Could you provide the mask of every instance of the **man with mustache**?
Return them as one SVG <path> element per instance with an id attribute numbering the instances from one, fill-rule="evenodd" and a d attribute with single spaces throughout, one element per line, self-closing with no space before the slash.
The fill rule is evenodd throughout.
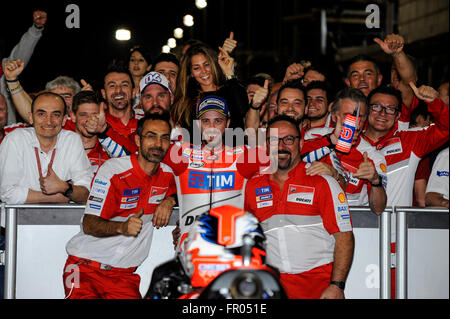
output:
<path id="1" fill-rule="evenodd" d="M 178 247 L 182 246 L 183 241 L 188 234 L 195 219 L 203 213 L 208 212 L 211 208 L 228 204 L 243 209 L 244 201 L 242 191 L 246 182 L 263 164 L 263 154 L 258 152 L 258 149 L 250 149 L 243 145 L 232 147 L 225 144 L 224 138 L 225 130 L 230 125 L 230 115 L 227 101 L 219 96 L 210 95 L 202 98 L 198 104 L 196 112 L 201 136 L 201 144 L 193 144 L 177 142 L 173 146 L 164 160 L 173 170 L 177 184 L 177 194 L 179 206 L 180 218 L 179 222 L 180 234 L 174 233 L 174 244 L 176 244 L 179 235 Z M 260 104 L 265 99 L 260 99 Z"/>
<path id="2" fill-rule="evenodd" d="M 245 188 L 245 210 L 255 215 L 259 220 L 267 238 L 267 254 L 266 262 L 280 270 L 280 279 L 290 299 L 344 298 L 345 281 L 352 262 L 354 247 L 354 240 L 350 215 L 346 197 L 340 185 L 331 177 L 327 175 L 307 176 L 306 171 L 307 164 L 301 161 L 300 153 L 303 141 L 296 121 L 289 117 L 281 115 L 276 117 L 269 122 L 267 133 L 267 153 L 278 158 L 278 167 L 274 174 L 257 174 L 248 181 Z"/>
<path id="3" fill-rule="evenodd" d="M 136 132 L 132 132 L 128 134 L 123 134 L 106 118 L 104 108 L 101 108 L 99 114 L 90 117 L 87 123 L 87 129 L 89 133 L 98 135 L 100 142 L 104 148 L 111 157 L 119 157 L 131 154 L 137 152 L 137 146 L 135 142 L 135 138 Z M 151 71 L 140 80 L 140 86 L 141 96 L 140 101 L 144 114 L 164 113 L 168 113 L 173 102 L 174 96 L 171 89 L 171 84 L 163 74 Z M 172 129 L 172 139 L 177 139 L 179 136 L 176 129 Z M 136 118 L 143 116 L 136 114 Z M 171 125 L 173 125 L 172 119 L 170 119 Z"/>
<path id="4" fill-rule="evenodd" d="M 136 140 L 139 153 L 128 156 L 109 160 L 101 166 L 93 182 L 82 223 L 82 230 L 70 240 L 66 246 L 68 257 L 63 275 L 66 298 L 89 298 L 116 299 L 141 298 L 139 289 L 140 279 L 134 272 L 147 256 L 150 250 L 153 226 L 160 226 L 169 216 L 175 203 L 171 195 L 176 192 L 172 169 L 161 163 L 169 147 L 171 126 L 167 116 L 158 114 L 149 114 L 138 121 Z M 164 199 L 172 200 L 170 204 L 166 206 Z"/>
<path id="5" fill-rule="evenodd" d="M 305 136 L 305 144 L 302 150 L 305 162 L 314 162 L 312 167 L 308 168 L 307 173 L 313 175 L 324 172 L 324 168 L 320 164 L 332 165 L 339 174 L 345 177 L 346 181 L 344 188 L 350 206 L 362 206 L 369 205 L 372 211 L 377 214 L 381 214 L 384 210 L 386 205 L 386 194 L 385 189 L 387 180 L 386 173 L 386 161 L 382 154 L 360 136 L 363 130 L 368 114 L 367 99 L 361 91 L 351 88 L 346 88 L 338 92 L 331 109 L 332 122 L 337 123 L 335 127 L 314 128 L 308 131 Z M 347 154 L 334 149 L 341 131 L 341 126 L 347 114 L 356 114 L 359 105 L 359 116 L 356 129 L 351 144 L 351 149 Z M 317 154 L 320 150 L 327 154 L 317 162 L 313 155 Z M 317 146 L 323 143 L 328 144 L 326 148 L 317 150 Z"/>

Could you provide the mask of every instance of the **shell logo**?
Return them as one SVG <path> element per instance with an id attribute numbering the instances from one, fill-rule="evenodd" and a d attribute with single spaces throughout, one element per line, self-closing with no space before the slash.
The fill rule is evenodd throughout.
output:
<path id="1" fill-rule="evenodd" d="M 384 174 L 385 172 L 386 174 L 386 169 L 387 171 L 386 166 L 386 165 L 382 163 L 380 164 L 380 168 Z"/>
<path id="2" fill-rule="evenodd" d="M 338 198 L 341 203 L 344 203 L 346 199 L 346 198 L 344 194 L 345 193 L 339 193 Z"/>

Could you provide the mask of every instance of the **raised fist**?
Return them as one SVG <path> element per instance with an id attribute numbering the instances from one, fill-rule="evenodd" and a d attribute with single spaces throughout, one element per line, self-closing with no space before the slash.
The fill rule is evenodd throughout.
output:
<path id="1" fill-rule="evenodd" d="M 24 69 L 24 62 L 20 59 L 16 59 L 18 60 L 11 60 L 6 62 L 5 65 L 4 71 L 5 77 L 7 80 L 12 80 L 17 79 L 17 77 L 21 74 Z"/>
<path id="2" fill-rule="evenodd" d="M 40 28 L 44 26 L 46 24 L 47 18 L 47 14 L 45 11 L 37 10 L 33 12 L 33 23 L 34 23 L 36 27 Z"/>

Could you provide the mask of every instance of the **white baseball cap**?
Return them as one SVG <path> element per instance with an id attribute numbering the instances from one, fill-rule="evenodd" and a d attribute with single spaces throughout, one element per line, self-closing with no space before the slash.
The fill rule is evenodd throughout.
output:
<path id="1" fill-rule="evenodd" d="M 156 72 L 152 71 L 147 74 L 140 80 L 140 85 L 139 83 L 140 88 L 140 92 L 142 95 L 142 93 L 148 85 L 153 84 L 158 84 L 169 91 L 170 95 L 172 95 L 172 91 L 170 82 L 167 79 L 163 74 Z"/>

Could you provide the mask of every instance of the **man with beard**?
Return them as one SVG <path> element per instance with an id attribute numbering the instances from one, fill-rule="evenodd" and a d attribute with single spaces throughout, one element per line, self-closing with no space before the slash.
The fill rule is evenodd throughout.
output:
<path id="1" fill-rule="evenodd" d="M 331 88 L 327 82 L 319 81 L 313 81 L 306 87 L 307 113 L 307 122 L 303 125 L 303 129 L 306 131 L 312 128 L 323 127 L 329 127 L 331 123 L 330 110 L 332 105 L 331 103 L 333 100 L 331 93 Z"/>
<path id="2" fill-rule="evenodd" d="M 281 86 L 278 92 L 277 101 L 277 115 L 287 115 L 300 122 L 303 118 L 305 114 L 306 98 L 306 94 L 304 88 L 301 84 L 299 80 L 292 80 L 287 82 Z"/>
<path id="3" fill-rule="evenodd" d="M 360 90 L 345 88 L 338 93 L 331 109 L 332 122 L 336 123 L 335 127 L 314 128 L 308 131 L 304 138 L 305 142 L 301 153 L 305 156 L 304 162 L 314 162 L 313 164 L 318 165 L 314 156 L 321 153 L 330 153 L 320 158 L 320 162 L 334 167 L 340 175 L 344 176 L 347 182 L 344 188 L 350 206 L 360 206 L 369 205 L 372 211 L 377 214 L 381 214 L 384 210 L 386 205 L 386 161 L 383 155 L 365 140 L 361 136 L 368 113 L 367 99 Z M 347 154 L 334 149 L 341 131 L 341 126 L 346 115 L 358 113 L 357 126 L 351 144 L 351 149 Z M 321 166 L 310 168 L 306 172 L 313 174 L 321 171 Z M 316 148 L 323 143 L 328 144 L 322 150 Z"/>
<path id="4" fill-rule="evenodd" d="M 176 192 L 172 170 L 166 165 L 161 163 L 169 147 L 171 126 L 167 117 L 159 114 L 150 114 L 139 120 L 137 129 L 136 142 L 138 146 L 138 154 L 109 160 L 101 166 L 93 182 L 82 223 L 82 230 L 68 242 L 66 248 L 68 256 L 63 275 L 66 298 L 100 298 L 109 299 L 142 298 L 139 291 L 140 277 L 133 272 L 146 258 L 150 250 L 153 228 L 160 225 L 161 216 L 169 215 L 175 202 L 171 195 Z"/>
<path id="5" fill-rule="evenodd" d="M 301 162 L 300 153 L 303 143 L 297 123 L 292 118 L 285 116 L 277 116 L 269 122 L 267 133 L 267 153 L 278 158 L 278 168 L 274 174 L 258 174 L 250 179 L 245 188 L 245 210 L 255 215 L 259 220 L 267 238 L 267 251 L 266 262 L 279 270 L 281 282 L 290 299 L 344 298 L 345 281 L 352 262 L 354 247 L 354 238 L 349 210 L 345 194 L 339 184 L 328 175 L 318 176 L 308 176 L 305 171 L 308 164 Z"/>
<path id="6" fill-rule="evenodd" d="M 108 120 L 102 107 L 99 114 L 90 116 L 86 126 L 89 133 L 98 135 L 100 142 L 104 148 L 111 157 L 119 157 L 131 154 L 137 152 L 137 146 L 135 142 L 136 131 L 125 135 L 118 131 Z M 164 113 L 168 113 L 174 98 L 171 88 L 171 84 L 164 75 L 157 72 L 150 72 L 142 78 L 140 82 L 140 88 L 141 96 L 140 101 L 144 114 Z M 178 139 L 177 131 L 173 129 L 171 139 Z M 142 115 L 136 115 L 137 118 Z M 169 119 L 172 125 L 173 121 Z"/>
<path id="7" fill-rule="evenodd" d="M 183 241 L 186 237 L 193 223 L 198 216 L 214 207 L 225 205 L 231 205 L 243 209 L 244 200 L 242 192 L 246 182 L 263 164 L 263 154 L 258 153 L 258 149 L 250 149 L 243 145 L 232 147 L 225 144 L 224 138 L 225 130 L 230 124 L 230 115 L 227 101 L 220 97 L 212 95 L 201 99 L 197 106 L 196 115 L 200 126 L 201 144 L 193 144 L 177 142 L 172 146 L 164 160 L 174 171 L 177 187 L 177 195 L 179 206 L 180 220 L 179 218 L 180 233 L 174 235 L 174 245 L 179 235 L 181 236 L 177 247 L 181 247 Z"/>
<path id="8" fill-rule="evenodd" d="M 99 114 L 100 102 L 97 94 L 93 91 L 81 91 L 74 96 L 71 110 L 71 118 L 75 124 L 75 131 L 81 138 L 83 145 L 85 151 L 91 165 L 92 171 L 95 174 L 100 166 L 111 157 L 107 154 L 103 149 L 96 135 L 92 134 L 87 131 L 86 124 L 90 116 Z"/>

